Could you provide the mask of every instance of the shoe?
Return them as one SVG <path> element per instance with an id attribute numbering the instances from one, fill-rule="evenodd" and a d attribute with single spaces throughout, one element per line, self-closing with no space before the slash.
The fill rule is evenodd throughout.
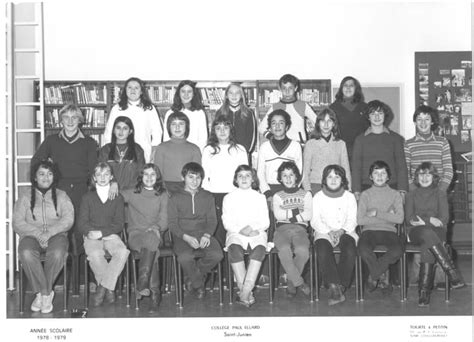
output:
<path id="1" fill-rule="evenodd" d="M 303 284 L 298 287 L 298 288 L 305 296 L 309 296 L 310 294 L 310 288 L 308 284 L 304 283 Z"/>
<path id="2" fill-rule="evenodd" d="M 92 282 L 89 282 L 89 292 L 91 293 L 95 293 L 97 288 L 97 287 L 96 283 Z"/>
<path id="3" fill-rule="evenodd" d="M 139 300 L 143 296 L 150 296 L 150 291 L 149 287 L 151 271 L 155 257 L 155 252 L 152 252 L 147 249 L 143 248 L 140 253 L 140 257 L 138 274 L 137 289 L 137 296 Z"/>
<path id="4" fill-rule="evenodd" d="M 95 293 L 92 297 L 92 302 L 94 307 L 97 307 L 102 305 L 103 303 L 106 291 L 106 290 L 102 285 L 98 285 Z"/>
<path id="5" fill-rule="evenodd" d="M 185 281 L 184 287 L 185 291 L 189 293 L 193 293 L 194 292 L 194 288 L 192 286 L 192 281 L 189 279 Z"/>
<path id="6" fill-rule="evenodd" d="M 115 292 L 112 290 L 110 290 L 106 289 L 105 296 L 105 302 L 109 304 L 115 303 L 116 298 L 115 297 Z"/>
<path id="7" fill-rule="evenodd" d="M 465 286 L 465 284 L 460 275 L 458 270 L 457 270 L 451 257 L 448 253 L 445 247 L 442 244 L 438 244 L 431 247 L 430 250 L 431 251 L 442 268 L 447 275 L 451 283 L 452 288 L 455 289 L 461 288 Z"/>
<path id="8" fill-rule="evenodd" d="M 42 302 L 42 296 L 40 291 L 39 293 L 37 293 L 35 298 L 31 305 L 31 311 L 35 312 L 39 312 L 41 310 Z"/>
<path id="9" fill-rule="evenodd" d="M 41 313 L 46 314 L 46 313 L 50 313 L 53 309 L 53 305 L 52 303 L 54 296 L 54 291 L 50 291 L 52 292 L 48 295 L 44 296 L 44 295 L 42 296 Z"/>
<path id="10" fill-rule="evenodd" d="M 149 307 L 149 312 L 154 312 L 158 310 L 160 304 L 162 299 L 161 292 L 159 291 L 153 291 L 152 289 L 151 294 L 151 295 Z"/>
<path id="11" fill-rule="evenodd" d="M 329 288 L 328 305 L 331 306 L 342 302 L 345 301 L 345 297 L 342 293 L 340 286 L 336 284 L 329 284 Z"/>
<path id="12" fill-rule="evenodd" d="M 197 299 L 201 300 L 202 299 L 204 298 L 206 294 L 206 291 L 204 287 L 205 286 L 201 287 L 195 290 L 196 295 L 195 295 Z"/>
<path id="13" fill-rule="evenodd" d="M 430 296 L 435 274 L 434 269 L 434 264 L 426 263 L 420 263 L 419 275 L 418 286 L 418 292 L 419 296 L 418 305 L 420 307 L 424 307 L 429 306 L 430 300 Z"/>
<path id="14" fill-rule="evenodd" d="M 380 277 L 379 276 L 378 288 L 379 286 L 382 290 L 382 293 L 385 295 L 391 294 L 393 291 L 393 287 L 389 280 L 389 274 L 388 269 L 386 272 L 382 273 Z"/>
<path id="15" fill-rule="evenodd" d="M 376 290 L 378 286 L 379 280 L 380 279 L 375 279 L 375 281 L 369 273 L 369 275 L 367 281 L 367 287 L 369 292 L 372 292 Z"/>
<path id="16" fill-rule="evenodd" d="M 287 286 L 286 293 L 288 298 L 293 298 L 295 297 L 297 293 L 297 289 L 296 288 L 293 284 L 291 280 L 288 280 L 287 282 Z"/>
<path id="17" fill-rule="evenodd" d="M 444 282 L 439 282 L 435 285 L 435 289 L 438 291 L 445 291 L 446 289 L 446 283 Z M 448 283 L 450 284 L 449 286 L 450 290 L 454 288 L 452 286 L 451 283 Z"/>

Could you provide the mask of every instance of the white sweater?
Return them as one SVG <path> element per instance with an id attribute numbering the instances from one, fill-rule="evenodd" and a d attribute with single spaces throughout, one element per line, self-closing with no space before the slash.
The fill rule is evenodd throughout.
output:
<path id="1" fill-rule="evenodd" d="M 202 110 L 192 111 L 188 109 L 181 109 L 180 112 L 184 113 L 188 118 L 190 122 L 189 136 L 187 138 L 188 141 L 198 146 L 202 152 L 207 143 L 208 137 L 208 133 L 207 118 L 206 113 Z M 166 130 L 168 117 L 174 112 L 170 109 L 165 114 L 164 124 L 164 128 L 163 141 L 168 141 L 170 138 L 167 129 Z"/>
<path id="2" fill-rule="evenodd" d="M 226 244 L 226 248 L 232 244 L 237 244 L 246 249 L 249 244 L 252 249 L 259 245 L 267 247 L 267 235 L 266 231 L 270 224 L 267 204 L 265 196 L 252 189 L 243 190 L 238 188 L 225 196 L 223 202 L 223 210 L 222 219 L 224 227 L 227 231 Z M 259 235 L 252 237 L 245 236 L 239 233 L 241 229 L 248 225 L 254 230 L 259 230 Z"/>
<path id="3" fill-rule="evenodd" d="M 328 233 L 335 230 L 344 229 L 346 233 L 354 238 L 357 243 L 358 237 L 355 230 L 357 224 L 357 203 L 353 194 L 346 190 L 341 197 L 334 198 L 328 197 L 322 190 L 317 192 L 313 199 L 313 216 L 311 220 L 311 225 L 315 232 L 315 240 L 320 239 L 326 239 L 331 242 Z"/>
<path id="4" fill-rule="evenodd" d="M 121 110 L 118 104 L 113 107 L 110 113 L 104 132 L 103 146 L 111 141 L 111 137 L 113 132 L 113 126 L 115 119 L 119 116 L 125 116 L 131 119 L 135 130 L 134 134 L 135 142 L 141 146 L 144 152 L 145 162 L 150 162 L 152 146 L 158 146 L 162 141 L 163 133 L 163 129 L 161 121 L 155 107 L 150 110 L 145 110 L 141 107 L 129 103 L 127 110 Z"/>
<path id="5" fill-rule="evenodd" d="M 214 148 L 210 146 L 205 147 L 202 154 L 202 166 L 205 172 L 204 178 L 201 186 L 212 193 L 228 193 L 234 190 L 233 180 L 236 168 L 240 165 L 248 165 L 248 159 L 246 151 L 243 146 L 238 144 L 229 151 L 229 144 L 224 145 L 220 145 L 220 150 L 217 154 L 213 154 Z"/>
<path id="6" fill-rule="evenodd" d="M 260 184 L 260 189 L 261 193 L 265 193 L 265 191 L 270 190 L 269 184 L 280 184 L 277 180 L 278 173 L 277 170 L 282 163 L 286 161 L 293 161 L 302 173 L 302 152 L 301 145 L 292 139 L 290 143 L 287 147 L 280 155 L 274 149 L 270 141 L 266 141 L 260 146 L 260 150 L 258 154 L 257 172 Z"/>

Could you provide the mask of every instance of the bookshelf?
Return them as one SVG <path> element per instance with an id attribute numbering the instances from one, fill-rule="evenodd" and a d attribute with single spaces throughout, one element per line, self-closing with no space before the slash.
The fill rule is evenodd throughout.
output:
<path id="1" fill-rule="evenodd" d="M 65 105 L 70 103 L 77 104 L 83 112 L 86 120 L 82 127 L 84 132 L 97 140 L 100 147 L 102 136 L 111 108 L 118 102 L 121 89 L 125 81 L 106 80 L 84 81 L 77 80 L 71 81 L 52 80 L 44 82 L 44 127 L 46 136 L 57 133 L 61 129 L 59 119 L 59 110 Z M 217 110 L 223 105 L 225 89 L 232 82 L 239 83 L 243 88 L 248 106 L 254 110 L 260 119 L 265 115 L 271 104 L 279 101 L 281 96 L 278 86 L 278 80 L 222 80 L 218 81 L 205 80 L 195 82 L 205 108 L 209 125 L 211 125 Z M 162 120 L 172 104 L 174 95 L 180 80 L 144 80 L 148 93 Z M 331 80 L 300 80 L 299 98 L 309 103 L 315 111 L 330 104 L 331 94 Z M 39 83 L 35 83 L 36 98 L 40 98 Z"/>

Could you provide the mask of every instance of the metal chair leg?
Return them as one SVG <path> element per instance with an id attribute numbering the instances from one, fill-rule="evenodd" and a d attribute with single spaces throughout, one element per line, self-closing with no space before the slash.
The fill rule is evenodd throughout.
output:
<path id="1" fill-rule="evenodd" d="M 219 303 L 222 307 L 223 303 L 223 285 L 222 272 L 223 274 L 222 266 L 222 262 L 219 262 L 218 265 L 218 278 L 219 296 Z"/>
<path id="2" fill-rule="evenodd" d="M 273 274 L 273 255 L 271 252 L 268 254 L 269 268 L 269 303 L 272 304 L 273 304 L 274 292 L 274 286 L 273 281 L 274 283 Z"/>
<path id="3" fill-rule="evenodd" d="M 228 276 L 227 283 L 228 283 L 229 295 L 229 304 L 233 304 L 233 296 L 234 298 L 233 289 L 234 284 L 233 283 L 234 278 L 233 271 L 228 257 L 227 260 L 227 265 L 228 273 L 227 271 Z"/>
<path id="4" fill-rule="evenodd" d="M 310 285 L 309 283 L 310 289 L 310 301 L 311 303 L 314 302 L 314 284 L 313 280 L 314 276 L 313 262 L 314 264 L 313 257 L 313 249 L 314 248 L 310 247 L 309 262 L 309 269 L 310 273 L 309 278 Z"/>
<path id="5" fill-rule="evenodd" d="M 177 260 L 175 256 L 172 257 L 172 258 L 174 274 L 175 288 L 176 304 L 181 306 L 182 307 L 180 304 L 181 302 L 180 297 L 181 285 L 180 281 L 178 268 L 179 266 Z"/>
<path id="6" fill-rule="evenodd" d="M 138 295 L 137 296 L 138 291 L 137 290 L 137 278 L 136 261 L 132 256 L 132 266 L 133 282 L 135 294 L 135 309 L 139 311 Z"/>
<path id="7" fill-rule="evenodd" d="M 23 268 L 21 264 L 21 262 L 19 262 L 19 297 L 20 295 L 19 302 L 19 308 L 20 314 L 23 314 L 24 312 L 24 295 L 25 297 L 24 281 Z"/>
<path id="8" fill-rule="evenodd" d="M 63 301 L 64 305 L 63 310 L 66 311 L 68 310 L 68 296 L 67 277 L 67 263 L 68 255 L 66 254 L 63 265 Z"/>
<path id="9" fill-rule="evenodd" d="M 314 268 L 315 286 L 315 301 L 317 301 L 318 302 L 320 298 L 320 285 L 319 272 L 318 263 L 317 252 L 315 252 L 314 255 Z"/>
<path id="10" fill-rule="evenodd" d="M 87 310 L 88 308 L 88 299 L 89 294 L 88 289 L 89 291 L 88 284 L 88 265 L 87 256 L 85 256 L 84 260 L 84 279 L 85 283 L 84 288 L 84 305 Z"/>
<path id="11" fill-rule="evenodd" d="M 359 256 L 356 256 L 355 263 L 355 286 L 356 298 L 356 302 L 360 302 L 361 301 L 360 286 L 360 280 L 361 282 L 359 275 L 359 260 L 358 262 Z"/>

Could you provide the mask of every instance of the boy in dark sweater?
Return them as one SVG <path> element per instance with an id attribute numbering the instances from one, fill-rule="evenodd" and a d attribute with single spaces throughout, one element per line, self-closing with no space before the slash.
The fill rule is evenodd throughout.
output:
<path id="1" fill-rule="evenodd" d="M 122 271 L 127 259 L 129 252 L 119 236 L 124 227 L 124 201 L 121 194 L 111 201 L 108 197 L 110 183 L 113 177 L 111 168 L 107 163 L 101 162 L 94 168 L 93 182 L 95 186 L 95 191 L 88 192 L 82 199 L 78 221 L 78 229 L 84 236 L 84 248 L 92 270 L 95 276 L 98 286 L 93 301 L 93 306 L 100 306 L 104 300 L 108 303 L 115 303 L 115 296 L 114 291 L 117 279 Z M 105 257 L 106 251 L 111 255 L 110 262 Z"/>
<path id="2" fill-rule="evenodd" d="M 391 264 L 395 263 L 403 255 L 403 245 L 401 239 L 398 237 L 396 224 L 402 224 L 404 219 L 403 202 L 401 194 L 397 191 L 391 188 L 388 184 L 391 174 L 388 164 L 383 161 L 376 161 L 370 167 L 369 176 L 373 183 L 372 187 L 364 191 L 360 196 L 359 204 L 357 214 L 357 223 L 362 226 L 362 233 L 359 240 L 358 247 L 358 251 L 363 261 L 367 264 L 369 271 L 368 287 L 372 292 L 376 288 L 381 277 Z M 376 255 L 373 251 L 376 245 L 385 245 L 388 251 L 378 259 Z M 388 288 L 388 279 L 383 277 L 383 283 Z"/>
<path id="3" fill-rule="evenodd" d="M 205 296 L 205 277 L 220 261 L 223 257 L 221 246 L 213 236 L 217 225 L 215 202 L 211 193 L 201 188 L 201 183 L 204 176 L 204 169 L 197 163 L 191 162 L 184 165 L 181 173 L 184 181 L 184 188 L 172 194 L 168 204 L 168 226 L 174 237 L 173 244 L 174 250 L 178 257 L 178 261 L 183 268 L 186 279 L 186 287 L 189 292 L 195 295 L 199 300 Z"/>

